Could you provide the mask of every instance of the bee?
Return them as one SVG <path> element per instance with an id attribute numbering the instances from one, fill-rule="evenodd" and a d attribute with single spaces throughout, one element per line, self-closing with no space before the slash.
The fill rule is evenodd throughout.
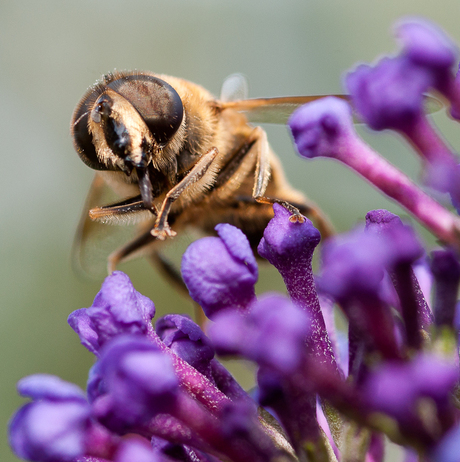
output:
<path id="1" fill-rule="evenodd" d="M 286 179 L 280 162 L 270 147 L 266 133 L 260 126 L 253 126 L 250 122 L 271 122 L 284 123 L 295 108 L 321 96 L 246 99 L 246 84 L 244 78 L 236 73 L 224 82 L 220 100 L 201 86 L 180 78 L 146 72 L 114 72 L 106 75 L 86 92 L 74 111 L 71 123 L 71 132 L 75 149 L 84 163 L 97 172 L 87 199 L 87 208 L 81 220 L 76 240 L 76 252 L 81 254 L 93 234 L 97 232 L 94 223 L 113 224 L 138 223 L 138 235 L 108 256 L 108 272 L 113 272 L 119 263 L 139 255 L 146 255 L 177 281 L 178 276 L 162 255 L 161 248 L 164 241 L 187 228 L 194 228 L 206 235 L 214 234 L 214 225 L 224 222 L 235 225 L 244 232 L 253 248 L 257 246 L 269 221 L 273 216 L 273 203 L 278 202 L 291 212 L 291 221 L 303 221 L 303 214 L 313 219 L 323 236 L 331 234 L 331 225 L 323 213 L 300 192 L 291 187 Z M 122 200 L 107 205 L 97 204 L 108 187 Z"/>

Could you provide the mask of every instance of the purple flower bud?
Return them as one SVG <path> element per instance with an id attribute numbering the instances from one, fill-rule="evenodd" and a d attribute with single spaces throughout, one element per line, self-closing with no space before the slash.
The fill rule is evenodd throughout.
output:
<path id="1" fill-rule="evenodd" d="M 277 268 L 284 280 L 291 296 L 298 304 L 318 304 L 318 300 L 312 274 L 311 265 L 314 250 L 320 241 L 320 233 L 313 225 L 311 221 L 307 219 L 303 222 L 293 222 L 289 220 L 291 213 L 279 204 L 274 204 L 274 217 L 269 223 L 264 232 L 264 236 L 258 247 L 259 254 Z"/>
<path id="2" fill-rule="evenodd" d="M 412 228 L 405 226 L 397 216 L 385 210 L 370 211 L 366 216 L 366 231 L 375 233 L 382 238 L 382 245 L 388 256 L 386 267 L 398 295 L 405 325 L 406 339 L 409 347 L 420 349 L 422 341 L 420 330 L 427 329 L 432 322 L 432 316 L 411 266 L 414 262 L 422 256 L 424 252 L 422 247 Z"/>
<path id="3" fill-rule="evenodd" d="M 371 410 L 383 412 L 396 419 L 400 424 L 409 425 L 418 416 L 417 407 L 421 398 L 429 398 L 441 409 L 447 406 L 450 400 L 450 394 L 458 379 L 459 375 L 456 364 L 434 355 L 425 354 L 418 356 L 409 363 L 395 362 L 389 362 L 382 365 L 370 375 L 362 390 L 363 394 Z"/>
<path id="4" fill-rule="evenodd" d="M 222 426 L 221 430 L 223 437 L 237 447 L 239 446 L 245 449 L 247 460 L 259 461 L 261 462 L 274 459 L 277 454 L 277 451 L 272 442 L 267 435 L 258 424 L 258 419 L 257 408 L 254 403 L 247 401 L 230 402 L 224 408 L 221 415 L 221 422 Z"/>
<path id="5" fill-rule="evenodd" d="M 351 95 L 354 107 L 365 122 L 374 130 L 393 129 L 405 131 L 413 126 L 423 114 L 423 94 L 431 84 L 431 78 L 405 58 L 384 58 L 374 67 L 362 64 L 346 76 L 346 86 Z"/>
<path id="6" fill-rule="evenodd" d="M 318 283 L 322 291 L 328 293 L 340 302 L 350 322 L 350 331 L 353 331 L 353 337 L 350 337 L 350 362 L 354 361 L 354 346 L 355 334 L 362 341 L 368 344 L 373 344 L 385 357 L 392 358 L 399 356 L 395 333 L 394 323 L 389 307 L 385 305 L 381 294 L 384 271 L 391 257 L 382 237 L 372 233 L 366 233 L 358 230 L 351 233 L 333 238 L 327 241 L 323 248 L 323 260 L 322 273 Z M 350 371 L 356 368 L 350 364 Z"/>
<path id="7" fill-rule="evenodd" d="M 77 310 L 70 314 L 68 321 L 70 325 L 80 337 L 82 344 L 97 356 L 100 349 L 108 340 L 121 334 L 133 334 L 146 335 L 151 328 L 151 320 L 155 314 L 155 308 L 152 301 L 135 290 L 128 276 L 119 271 L 117 271 L 106 278 L 91 307 L 86 309 Z"/>
<path id="8" fill-rule="evenodd" d="M 86 402 L 85 394 L 77 385 L 65 381 L 55 376 L 44 374 L 37 374 L 25 377 L 18 382 L 17 387 L 18 391 L 22 396 L 26 396 L 38 400 L 63 401 L 70 400 Z"/>
<path id="9" fill-rule="evenodd" d="M 415 129 L 415 125 L 420 124 L 423 118 L 423 93 L 433 87 L 447 96 L 453 92 L 453 78 L 452 67 L 456 59 L 457 49 L 446 35 L 432 23 L 419 19 L 407 19 L 397 24 L 396 31 L 403 45 L 402 53 L 394 58 L 384 58 L 374 67 L 360 66 L 346 78 L 346 84 L 351 94 L 355 107 L 368 125 L 375 130 L 390 128 L 396 129 L 407 133 L 415 131 L 421 134 L 420 128 Z"/>
<path id="10" fill-rule="evenodd" d="M 323 247 L 321 276 L 318 280 L 321 290 L 331 295 L 338 300 L 342 300 L 368 294 L 378 294 L 383 277 L 385 267 L 388 262 L 388 255 L 386 249 L 382 245 L 382 239 L 375 234 L 363 233 L 360 229 L 353 232 L 335 237 L 327 241 Z"/>
<path id="11" fill-rule="evenodd" d="M 90 368 L 87 383 L 87 390 L 86 388 L 89 403 L 93 403 L 99 396 L 106 394 L 106 390 L 104 381 L 100 371 L 100 362 L 98 361 Z"/>
<path id="12" fill-rule="evenodd" d="M 232 400 L 241 399 L 249 399 L 248 395 L 233 377 L 227 369 L 214 359 L 215 351 L 209 339 L 203 332 L 200 327 L 187 317 L 180 315 L 167 315 L 157 321 L 155 326 L 158 334 L 162 341 L 177 355 L 199 372 L 221 391 Z M 184 374 L 187 372 L 181 368 Z"/>
<path id="13" fill-rule="evenodd" d="M 277 268 L 283 278 L 292 301 L 307 312 L 311 320 L 312 330 L 310 337 L 312 354 L 318 355 L 324 362 L 335 363 L 332 347 L 322 314 L 312 270 L 312 264 L 313 252 L 320 241 L 320 233 L 307 218 L 303 223 L 290 221 L 290 212 L 278 204 L 274 204 L 274 217 L 269 223 L 264 232 L 264 236 L 258 247 L 259 254 Z"/>
<path id="14" fill-rule="evenodd" d="M 423 256 L 424 252 L 423 248 L 413 229 L 409 226 L 404 225 L 398 216 L 391 213 L 385 210 L 375 210 L 369 212 L 366 216 L 366 230 L 372 231 L 384 237 L 382 244 L 386 246 L 385 250 L 388 255 L 388 267 L 406 263 L 412 263 Z"/>
<path id="15" fill-rule="evenodd" d="M 16 412 L 9 424 L 9 442 L 14 451 L 19 457 L 34 461 L 47 462 L 54 462 L 69 461 L 86 453 L 86 435 L 90 425 L 90 407 L 85 398 L 83 393 L 79 388 L 56 377 L 45 375 L 34 375 L 22 379 L 18 384 L 18 389 L 21 394 L 32 397 L 34 401 L 25 405 Z"/>
<path id="16" fill-rule="evenodd" d="M 316 417 L 316 394 L 313 387 L 308 391 L 309 382 L 308 378 L 300 375 L 296 377 L 283 375 L 269 367 L 261 367 L 258 370 L 257 376 L 258 390 L 258 400 L 260 404 L 274 412 L 277 418 L 281 423 L 288 436 L 291 443 L 297 452 L 307 442 L 313 443 L 318 439 L 319 433 L 319 427 Z"/>
<path id="17" fill-rule="evenodd" d="M 135 336 L 121 336 L 109 343 L 102 353 L 99 365 L 99 372 L 104 384 L 105 393 L 97 398 L 93 403 L 93 410 L 97 417 L 106 427 L 119 434 L 123 434 L 143 425 L 159 413 L 168 413 L 174 407 L 179 385 L 170 358 L 160 352 L 156 346 L 141 337 Z"/>
<path id="18" fill-rule="evenodd" d="M 215 227 L 219 237 L 208 237 L 200 239 L 191 244 L 184 254 L 181 267 L 182 275 L 192 297 L 203 309 L 208 317 L 212 318 L 217 311 L 230 307 L 241 308 L 247 307 L 255 298 L 254 286 L 258 277 L 258 271 L 256 261 L 246 237 L 239 229 L 227 224 L 220 224 Z"/>
<path id="19" fill-rule="evenodd" d="M 313 251 L 319 243 L 321 238 L 319 231 L 313 225 L 311 221 L 307 219 L 303 222 L 293 222 L 289 220 L 291 213 L 281 205 L 275 203 L 273 206 L 274 210 L 274 217 L 269 223 L 264 231 L 264 235 L 258 247 L 258 253 L 276 267 L 286 267 L 291 268 L 298 259 L 311 261 Z"/>
<path id="20" fill-rule="evenodd" d="M 180 315 L 168 315 L 157 320 L 155 326 L 156 331 L 163 342 L 176 354 L 208 378 L 211 376 L 210 363 L 214 356 L 214 349 L 211 343 L 199 326 L 186 316 Z"/>
<path id="21" fill-rule="evenodd" d="M 327 97 L 316 102 L 310 103 L 296 110 L 292 115 L 289 121 L 289 125 L 297 148 L 300 155 L 307 158 L 312 158 L 320 156 L 331 157 L 339 156 L 341 152 L 346 146 L 348 136 L 353 136 L 352 121 L 351 111 L 349 105 L 343 101 L 333 97 Z"/>
<path id="22" fill-rule="evenodd" d="M 301 309 L 296 307 L 287 298 L 277 295 L 270 295 L 262 298 L 251 307 L 251 311 L 244 317 L 236 310 L 221 312 L 215 319 L 215 323 L 210 326 L 209 334 L 217 352 L 221 354 L 239 354 L 260 364 L 265 364 L 287 374 L 299 367 L 306 353 L 305 341 L 310 331 L 309 318 Z"/>
<path id="23" fill-rule="evenodd" d="M 448 36 L 439 28 L 434 24 L 420 18 L 412 18 L 400 21 L 396 26 L 396 33 L 403 46 L 402 54 L 425 71 L 432 73 L 433 86 L 440 91 L 446 86 L 448 80 L 453 78 L 452 69 L 457 58 L 457 48 Z"/>

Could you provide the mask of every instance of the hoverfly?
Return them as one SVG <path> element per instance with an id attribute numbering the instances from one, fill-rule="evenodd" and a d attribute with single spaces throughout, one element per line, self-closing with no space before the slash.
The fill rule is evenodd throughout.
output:
<path id="1" fill-rule="evenodd" d="M 84 253 L 86 243 L 97 230 L 95 223 L 138 223 L 140 233 L 108 257 L 108 272 L 112 272 L 119 263 L 138 255 L 147 255 L 169 273 L 173 272 L 160 252 L 162 241 L 189 227 L 196 228 L 205 234 L 213 234 L 215 225 L 224 221 L 237 226 L 246 234 L 252 247 L 257 247 L 268 221 L 273 217 L 272 203 L 278 202 L 291 211 L 293 220 L 301 219 L 302 214 L 312 218 L 324 237 L 332 233 L 329 221 L 319 209 L 301 193 L 290 186 L 285 177 L 280 162 L 270 148 L 265 131 L 259 126 L 252 126 L 250 122 L 285 123 L 289 115 L 300 105 L 322 97 L 316 96 L 246 99 L 245 79 L 236 73 L 224 82 L 220 99 L 214 97 L 202 87 L 180 78 L 146 72 L 114 72 L 106 75 L 86 92 L 74 111 L 71 123 L 71 131 L 75 148 L 84 163 L 97 171 L 87 201 L 87 206 L 76 236 L 76 253 Z M 98 204 L 108 187 L 122 200 L 108 205 Z"/>

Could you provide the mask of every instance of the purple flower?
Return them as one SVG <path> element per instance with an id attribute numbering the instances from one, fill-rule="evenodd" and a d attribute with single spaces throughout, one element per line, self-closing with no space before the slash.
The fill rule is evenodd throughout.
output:
<path id="1" fill-rule="evenodd" d="M 354 137 L 352 126 L 351 110 L 347 103 L 333 97 L 328 97 L 304 106 L 294 112 L 289 121 L 289 125 L 297 148 L 300 155 L 307 158 L 312 158 L 320 156 L 331 157 L 338 157 L 342 155 L 350 143 L 349 137 Z"/>
<path id="2" fill-rule="evenodd" d="M 316 396 L 314 385 L 309 381 L 309 377 L 302 374 L 295 376 L 287 375 L 272 368 L 263 366 L 258 369 L 257 378 L 257 396 L 259 404 L 272 412 L 283 426 L 293 447 L 299 452 L 304 443 L 317 444 L 320 432 L 319 424 L 316 418 Z"/>
<path id="3" fill-rule="evenodd" d="M 238 435 L 228 435 L 220 420 L 201 405 L 193 398 L 179 388 L 179 380 L 175 373 L 171 359 L 148 340 L 141 337 L 124 335 L 108 343 L 102 352 L 97 371 L 103 386 L 99 387 L 100 393 L 92 403 L 92 411 L 101 423 L 112 431 L 119 434 L 136 433 L 146 437 L 157 436 L 168 439 L 175 444 L 191 445 L 200 450 L 212 450 L 236 461 L 248 459 L 258 450 L 253 441 L 247 441 L 243 446 L 234 443 Z M 215 412 L 220 415 L 228 408 L 229 402 Z M 271 452 L 275 451 L 274 445 L 268 444 L 264 450 Z M 241 401 L 246 406 L 255 407 L 248 401 Z M 257 424 L 254 431 L 260 431 Z M 264 460 L 260 457 L 254 460 Z"/>
<path id="4" fill-rule="evenodd" d="M 374 232 L 384 238 L 382 241 L 387 243 L 384 249 L 388 260 L 387 267 L 393 267 L 400 264 L 415 262 L 418 259 L 423 256 L 424 252 L 423 248 L 413 229 L 409 226 L 404 225 L 399 217 L 385 210 L 372 210 L 366 216 L 366 230 Z"/>
<path id="5" fill-rule="evenodd" d="M 428 89 L 432 82 L 430 76 L 420 72 L 419 68 L 413 65 L 408 59 L 398 58 L 384 58 L 374 67 L 362 64 L 346 76 L 346 86 L 351 95 L 353 104 L 362 119 L 374 130 L 393 129 L 404 131 L 411 129 L 423 115 L 423 93 Z"/>
<path id="6" fill-rule="evenodd" d="M 68 321 L 70 325 L 80 337 L 82 344 L 98 357 L 101 347 L 110 339 L 121 334 L 134 334 L 145 335 L 151 328 L 151 320 L 155 314 L 155 308 L 152 301 L 135 290 L 128 276 L 119 271 L 117 271 L 106 278 L 91 307 L 86 309 L 79 309 L 70 314 Z"/>
<path id="7" fill-rule="evenodd" d="M 392 253 L 380 235 L 357 231 L 331 239 L 324 245 L 322 271 L 318 284 L 324 292 L 328 293 L 340 303 L 346 314 L 350 323 L 350 331 L 354 331 L 360 341 L 375 347 L 386 357 L 391 358 L 400 357 L 395 336 L 395 327 L 391 312 L 382 296 L 382 283 L 384 272 L 392 257 Z M 350 372 L 356 367 L 351 365 L 354 360 L 356 347 L 354 336 L 350 338 L 349 367 Z"/>
<path id="8" fill-rule="evenodd" d="M 219 354 L 239 354 L 260 364 L 265 364 L 284 373 L 289 373 L 299 367 L 305 353 L 305 342 L 310 329 L 308 316 L 284 297 L 277 295 L 268 295 L 253 304 L 250 311 L 245 317 L 235 310 L 221 312 L 215 316 L 214 323 L 210 326 L 209 333 L 215 347 Z"/>
<path id="9" fill-rule="evenodd" d="M 134 334 L 147 341 L 170 357 L 176 372 L 184 387 L 199 400 L 211 409 L 216 409 L 228 398 L 204 376 L 196 373 L 196 369 L 190 366 L 170 349 L 158 336 L 152 327 L 151 320 L 154 315 L 154 304 L 146 297 L 135 291 L 128 276 L 120 272 L 115 272 L 105 280 L 100 292 L 96 297 L 92 307 L 75 311 L 69 318 L 69 323 L 79 335 L 83 345 L 98 356 L 102 347 L 113 338 L 127 334 Z M 92 403 L 101 393 L 105 393 L 105 384 L 100 374 L 99 362 L 90 371 L 87 389 L 89 399 Z M 220 374 L 222 381 L 231 382 L 223 376 L 226 374 Z"/>
<path id="10" fill-rule="evenodd" d="M 168 315 L 157 320 L 155 326 L 156 331 L 163 342 L 176 354 L 183 359 L 201 373 L 209 378 L 212 374 L 211 369 L 211 361 L 214 357 L 214 349 L 209 340 L 198 325 L 189 318 L 181 315 Z"/>
<path id="11" fill-rule="evenodd" d="M 432 86 L 441 92 L 446 91 L 450 81 L 453 81 L 453 70 L 458 53 L 457 48 L 445 32 L 432 23 L 423 19 L 417 18 L 411 18 L 400 21 L 396 26 L 396 34 L 403 45 L 402 54 L 409 61 L 420 68 L 424 72 L 431 75 L 432 82 Z"/>
<path id="12" fill-rule="evenodd" d="M 259 254 L 277 268 L 284 280 L 292 299 L 301 306 L 310 305 L 318 305 L 318 299 L 315 288 L 311 264 L 314 250 L 320 241 L 320 233 L 313 225 L 311 221 L 307 219 L 303 222 L 290 222 L 291 213 L 279 204 L 274 204 L 274 217 L 269 223 L 264 232 L 264 236 L 258 247 Z"/>
<path id="13" fill-rule="evenodd" d="M 375 235 L 364 233 L 359 229 L 353 232 L 338 236 L 328 241 L 323 248 L 322 257 L 322 270 L 319 282 L 321 289 L 338 300 L 343 300 L 353 297 L 358 297 L 362 294 L 378 294 L 383 277 L 385 268 L 389 257 L 382 245 L 382 239 Z"/>
<path id="14" fill-rule="evenodd" d="M 208 317 L 212 318 L 217 311 L 231 307 L 246 308 L 255 298 L 254 286 L 258 277 L 258 271 L 256 261 L 246 237 L 239 229 L 227 224 L 221 224 L 215 227 L 219 237 L 208 237 L 199 240 L 190 245 L 184 254 L 181 267 L 182 275 L 193 299 L 200 304 Z"/>
<path id="15" fill-rule="evenodd" d="M 34 375 L 22 379 L 18 384 L 18 390 L 21 395 L 31 397 L 33 401 L 23 406 L 13 417 L 10 422 L 9 433 L 10 444 L 17 456 L 30 460 L 44 462 L 55 462 L 70 461 L 86 452 L 86 435 L 90 427 L 90 407 L 86 400 L 83 392 L 77 386 L 64 381 L 57 377 L 46 375 Z"/>
<path id="16" fill-rule="evenodd" d="M 367 404 L 369 412 L 375 411 L 384 413 L 397 421 L 401 432 L 407 435 L 413 433 L 418 434 L 418 438 L 429 446 L 433 444 L 433 440 L 437 436 L 432 434 L 431 425 L 438 425 L 439 430 L 449 428 L 452 423 L 453 412 L 450 408 L 451 393 L 459 378 L 458 366 L 452 361 L 430 354 L 424 354 L 418 356 L 408 363 L 396 362 L 385 363 L 369 376 L 362 389 L 364 399 Z"/>
<path id="17" fill-rule="evenodd" d="M 371 375 L 365 385 L 365 395 L 373 409 L 382 411 L 398 419 L 404 419 L 417 411 L 415 407 L 420 397 L 429 397 L 439 406 L 446 406 L 450 398 L 449 394 L 460 376 L 457 366 L 454 362 L 449 362 L 442 358 L 432 355 L 419 355 L 409 363 L 391 362 L 383 364 Z"/>
<path id="18" fill-rule="evenodd" d="M 266 434 L 258 424 L 258 417 L 257 408 L 254 403 L 246 401 L 231 402 L 223 409 L 221 417 L 223 437 L 231 441 L 237 446 L 241 446 L 244 450 L 249 460 L 260 461 L 273 460 L 273 458 L 280 457 L 280 453 L 274 446 L 267 433 Z"/>
<path id="19" fill-rule="evenodd" d="M 197 371 L 205 377 L 221 391 L 232 400 L 241 399 L 247 399 L 247 394 L 227 370 L 214 357 L 215 351 L 209 339 L 203 332 L 199 326 L 186 316 L 178 315 L 168 315 L 156 321 L 155 327 L 158 334 L 161 339 L 177 356 L 181 358 L 189 364 Z"/>
<path id="20" fill-rule="evenodd" d="M 403 317 L 407 344 L 412 348 L 419 349 L 422 341 L 420 330 L 423 329 L 427 330 L 433 319 L 431 312 L 421 290 L 411 265 L 422 256 L 424 252 L 419 240 L 411 227 L 405 226 L 397 216 L 385 210 L 370 211 L 366 216 L 366 231 L 376 234 L 382 238 L 382 248 L 388 256 L 386 267 L 398 296 Z"/>
<path id="21" fill-rule="evenodd" d="M 103 382 L 103 393 L 92 402 L 93 411 L 100 421 L 108 428 L 117 433 L 122 434 L 133 431 L 146 423 L 158 414 L 170 411 L 174 407 L 179 384 L 170 359 L 159 351 L 157 347 L 147 340 L 137 336 L 121 336 L 109 343 L 102 353 L 98 368 L 100 378 Z"/>
<path id="22" fill-rule="evenodd" d="M 320 233 L 307 218 L 302 222 L 290 222 L 290 212 L 278 204 L 274 204 L 274 217 L 269 223 L 265 230 L 264 235 L 258 247 L 259 254 L 277 268 L 283 278 L 292 301 L 307 312 L 312 328 L 309 338 L 310 347 L 318 357 L 322 357 L 325 363 L 336 364 L 331 344 L 323 317 L 313 275 L 312 264 L 313 252 L 320 241 Z"/>

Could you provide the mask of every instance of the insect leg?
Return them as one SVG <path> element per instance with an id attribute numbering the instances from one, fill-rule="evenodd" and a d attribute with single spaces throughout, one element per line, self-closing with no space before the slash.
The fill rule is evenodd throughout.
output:
<path id="1" fill-rule="evenodd" d="M 139 250 L 155 241 L 157 239 L 151 235 L 150 231 L 148 231 L 143 233 L 122 247 L 118 249 L 108 256 L 108 273 L 111 274 L 116 268 L 119 263 L 127 259 Z"/>
<path id="2" fill-rule="evenodd" d="M 183 280 L 179 269 L 162 253 L 158 251 L 155 251 L 150 254 L 149 259 L 152 264 L 159 269 L 162 274 L 174 285 L 183 293 L 188 294 L 188 290 Z"/>
<path id="3" fill-rule="evenodd" d="M 305 219 L 298 209 L 288 202 L 277 198 L 270 198 L 263 196 L 267 187 L 270 176 L 270 165 L 269 154 L 270 150 L 266 133 L 262 128 L 256 127 L 252 133 L 251 136 L 256 138 L 257 140 L 254 144 L 257 154 L 257 160 L 253 193 L 254 198 L 258 203 L 271 204 L 278 203 L 288 210 L 291 214 L 290 221 L 295 222 L 304 222 Z"/>
<path id="4" fill-rule="evenodd" d="M 173 202 L 178 199 L 183 192 L 190 186 L 202 178 L 207 171 L 212 162 L 218 154 L 218 150 L 214 147 L 199 159 L 199 160 L 185 177 L 174 187 L 167 193 L 158 216 L 154 227 L 151 232 L 151 235 L 163 241 L 168 236 L 173 236 L 177 233 L 170 229 L 167 220 Z"/>
<path id="5" fill-rule="evenodd" d="M 112 204 L 100 207 L 92 208 L 89 212 L 89 217 L 94 221 L 99 221 L 105 223 L 115 220 L 121 216 L 129 214 L 135 214 L 135 213 L 147 210 L 140 195 Z"/>

